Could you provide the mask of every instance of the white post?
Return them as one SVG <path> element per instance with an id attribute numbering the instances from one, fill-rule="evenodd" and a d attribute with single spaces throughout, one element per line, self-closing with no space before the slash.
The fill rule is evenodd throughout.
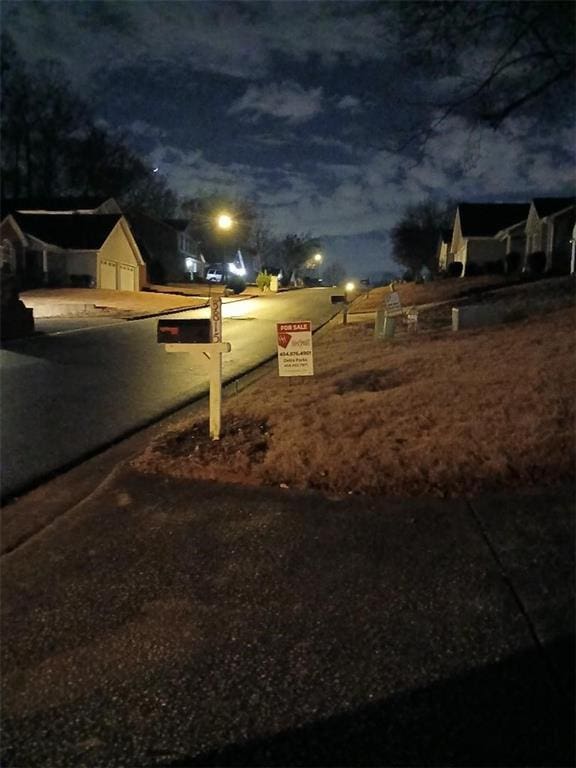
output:
<path id="1" fill-rule="evenodd" d="M 572 276 L 575 272 L 576 250 L 576 239 L 572 239 L 571 242 L 571 254 L 570 273 Z"/>
<path id="2" fill-rule="evenodd" d="M 214 296 L 210 298 L 211 324 L 211 342 L 222 342 L 222 299 L 218 296 Z"/>
<path id="3" fill-rule="evenodd" d="M 221 398 L 222 376 L 222 355 L 220 351 L 212 351 L 209 356 L 210 386 L 209 404 L 210 436 L 211 440 L 219 440 L 221 428 Z M 222 343 L 222 302 L 220 297 L 210 297 L 211 321 L 211 343 Z"/>
<path id="4" fill-rule="evenodd" d="M 222 354 L 231 351 L 231 344 L 224 342 L 212 342 L 208 343 L 169 343 L 165 344 L 166 351 L 172 353 L 186 353 L 199 360 L 208 361 L 209 381 L 209 430 L 211 439 L 216 440 L 220 439 L 221 423 Z"/>
<path id="5" fill-rule="evenodd" d="M 210 439 L 215 440 L 220 440 L 221 424 L 222 377 L 222 354 L 218 351 L 212 351 L 210 355 L 209 363 L 210 379 L 209 408 L 209 423 Z"/>

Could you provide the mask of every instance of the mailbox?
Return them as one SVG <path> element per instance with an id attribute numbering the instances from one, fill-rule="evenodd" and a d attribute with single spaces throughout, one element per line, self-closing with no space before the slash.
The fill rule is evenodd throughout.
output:
<path id="1" fill-rule="evenodd" d="M 210 319 L 162 319 L 158 320 L 157 337 L 158 343 L 169 344 L 195 344 L 211 343 L 211 323 Z"/>
<path id="2" fill-rule="evenodd" d="M 343 295 L 332 295 L 331 298 L 331 303 L 333 304 L 342 303 L 346 302 L 346 297 Z"/>

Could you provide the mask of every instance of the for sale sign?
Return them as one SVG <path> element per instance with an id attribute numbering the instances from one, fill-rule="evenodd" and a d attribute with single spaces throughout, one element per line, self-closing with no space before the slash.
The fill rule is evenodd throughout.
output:
<path id="1" fill-rule="evenodd" d="M 311 323 L 310 321 L 299 321 L 301 322 L 277 323 L 277 340 L 279 376 L 310 376 L 314 374 Z"/>

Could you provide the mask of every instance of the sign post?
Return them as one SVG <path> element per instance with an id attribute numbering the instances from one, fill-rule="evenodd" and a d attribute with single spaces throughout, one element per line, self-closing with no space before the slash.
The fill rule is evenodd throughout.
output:
<path id="1" fill-rule="evenodd" d="M 301 321 L 299 322 L 277 323 L 277 348 L 279 377 L 303 376 L 314 376 L 311 321 Z"/>
<path id="2" fill-rule="evenodd" d="M 212 440 L 216 440 L 220 439 L 221 425 L 222 362 L 222 353 L 214 353 L 210 355 L 210 391 L 209 400 L 210 436 Z M 222 343 L 222 322 L 221 297 L 211 297 L 210 301 L 211 317 L 211 339 L 212 343 L 218 344 Z"/>
<path id="3" fill-rule="evenodd" d="M 379 339 L 383 337 L 390 338 L 394 336 L 396 323 L 396 318 L 402 316 L 403 312 L 399 294 L 395 290 L 385 296 L 385 308 L 377 311 L 375 325 L 375 338 Z"/>
<path id="4" fill-rule="evenodd" d="M 211 319 L 166 319 L 158 321 L 157 339 L 159 343 L 164 343 L 166 351 L 171 353 L 182 352 L 194 355 L 198 358 L 204 358 L 208 360 L 209 379 L 210 386 L 209 397 L 209 430 L 211 439 L 216 440 L 220 439 L 221 426 L 222 354 L 231 350 L 231 344 L 222 341 L 222 322 L 221 297 L 210 297 Z"/>

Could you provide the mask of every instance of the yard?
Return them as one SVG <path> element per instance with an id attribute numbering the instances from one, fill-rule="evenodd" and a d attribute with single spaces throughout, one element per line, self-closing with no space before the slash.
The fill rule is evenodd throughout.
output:
<path id="1" fill-rule="evenodd" d="M 181 423 L 177 428 L 155 440 L 133 464 L 141 471 L 183 478 L 201 478 L 233 483 L 315 489 L 335 498 L 351 494 L 383 494 L 395 496 L 470 496 L 502 488 L 515 489 L 574 482 L 575 382 L 576 378 L 574 281 L 564 278 L 503 289 L 482 299 L 506 301 L 513 310 L 514 321 L 491 328 L 453 333 L 450 328 L 450 303 L 421 313 L 419 330 L 412 334 L 402 329 L 392 340 L 375 341 L 372 320 L 333 324 L 314 338 L 315 377 L 280 379 L 273 365 L 256 383 L 224 401 L 222 439 L 214 443 L 208 439 L 207 413 L 195 421 Z M 463 281 L 445 281 L 425 286 L 400 285 L 404 303 L 424 303 L 447 300 L 449 291 L 462 290 Z M 352 309 L 381 304 L 383 288 L 357 300 Z"/>

